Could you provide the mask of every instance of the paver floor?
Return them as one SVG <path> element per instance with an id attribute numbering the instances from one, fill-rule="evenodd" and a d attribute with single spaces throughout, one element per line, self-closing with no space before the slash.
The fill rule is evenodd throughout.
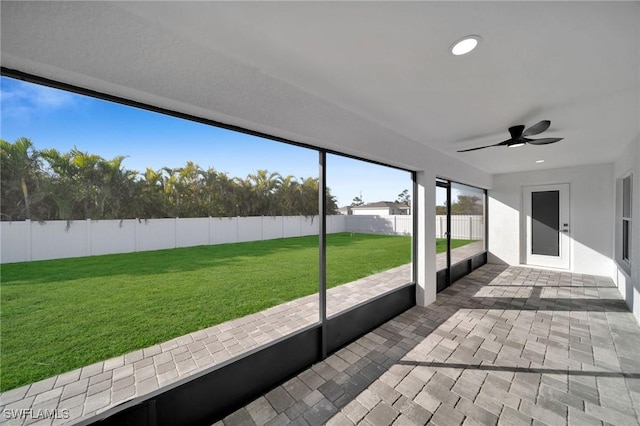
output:
<path id="1" fill-rule="evenodd" d="M 477 241 L 461 247 L 456 248 L 451 250 L 451 263 L 452 265 L 484 251 L 484 241 Z M 440 253 L 436 255 L 436 271 L 439 271 L 447 267 L 447 262 L 446 253 Z"/>
<path id="2" fill-rule="evenodd" d="M 313 324 L 319 322 L 319 300 L 316 294 L 276 306 L 257 313 L 185 335 L 157 345 L 136 351 L 5 392 L 0 397 L 1 422 L 6 425 L 47 424 L 70 424 L 97 414 L 133 398 L 147 394 L 159 388 L 208 368 L 225 363 L 237 356 Z M 411 265 L 407 264 L 330 289 L 327 293 L 327 313 L 329 317 L 380 295 L 411 283 Z M 47 413 L 46 419 L 40 418 L 41 413 Z"/>
<path id="3" fill-rule="evenodd" d="M 40 424 L 69 424 L 92 416 L 133 398 L 138 397 L 207 368 L 227 362 L 239 355 L 317 322 L 319 317 L 318 296 L 313 295 L 279 305 L 261 312 L 182 336 L 163 343 L 78 369 L 0 394 L 0 408 L 3 424 L 20 425 L 33 423 L 38 420 Z M 377 296 L 401 287 L 411 281 L 411 265 L 404 265 L 329 290 L 327 296 L 327 315 L 330 317 Z M 458 259 L 482 250 L 478 242 L 452 251 L 452 258 Z M 37 419 L 44 410 L 60 419 Z M 437 255 L 437 265 L 446 265 L 446 255 Z"/>
<path id="4" fill-rule="evenodd" d="M 640 425 L 640 328 L 610 278 L 547 271 L 528 268 L 485 265 L 439 294 L 436 302 L 426 308 L 414 307 L 230 415 L 215 425 L 415 425 L 543 425 Z"/>
<path id="5" fill-rule="evenodd" d="M 615 424 L 638 424 L 640 330 L 609 279 L 548 272 L 522 268 L 506 268 L 493 265 L 483 267 L 440 294 L 436 303 L 426 308 L 414 308 L 224 420 L 226 424 L 321 424 L 325 422 L 344 424 L 425 424 L 420 419 L 436 424 L 479 423 L 496 418 L 517 424 L 516 420 L 581 424 L 591 421 Z M 0 394 L 2 424 L 68 424 L 90 416 L 209 367 L 224 363 L 239 355 L 318 321 L 318 296 L 309 296 L 245 317 Z M 328 293 L 328 316 L 402 286 L 410 280 L 410 264 L 331 289 Z M 59 415 L 58 419 L 33 419 L 41 409 Z M 469 414 L 478 407 L 494 415 L 481 420 Z M 399 396 L 391 402 L 383 397 L 386 391 Z M 10 419 L 11 413 L 22 413 L 20 418 Z"/>

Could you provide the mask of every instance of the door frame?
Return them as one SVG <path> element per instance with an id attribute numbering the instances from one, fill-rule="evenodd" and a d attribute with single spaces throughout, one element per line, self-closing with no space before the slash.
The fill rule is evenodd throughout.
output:
<path id="1" fill-rule="evenodd" d="M 522 242 L 522 263 L 531 266 L 558 269 L 567 270 L 571 270 L 571 208 L 571 200 L 570 183 L 565 182 L 553 184 L 524 186 L 522 188 L 522 204 L 521 217 L 523 241 Z M 531 194 L 535 192 L 554 191 L 559 190 L 559 210 L 560 219 L 559 224 L 560 228 L 559 237 L 559 256 L 536 255 L 531 253 Z"/>

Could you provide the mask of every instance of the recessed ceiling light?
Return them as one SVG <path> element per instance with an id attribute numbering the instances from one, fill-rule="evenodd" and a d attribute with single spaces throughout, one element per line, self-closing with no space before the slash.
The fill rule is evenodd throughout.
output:
<path id="1" fill-rule="evenodd" d="M 457 41 L 450 46 L 450 51 L 453 55 L 458 56 L 466 54 L 470 52 L 476 48 L 480 42 L 482 40 L 480 36 L 474 35 L 469 35 Z"/>
<path id="2" fill-rule="evenodd" d="M 509 148 L 512 148 L 524 146 L 526 144 L 523 142 L 519 142 L 515 143 L 508 145 Z"/>
<path id="3" fill-rule="evenodd" d="M 539 159 L 541 160 L 536 160 L 536 163 L 543 163 L 546 161 L 543 159 Z"/>

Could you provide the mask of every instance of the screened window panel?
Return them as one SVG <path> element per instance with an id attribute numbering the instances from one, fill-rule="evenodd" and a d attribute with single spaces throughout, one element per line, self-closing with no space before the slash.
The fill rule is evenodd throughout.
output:
<path id="1" fill-rule="evenodd" d="M 631 186 L 632 184 L 630 175 L 623 180 L 623 217 L 627 218 L 631 218 Z"/>

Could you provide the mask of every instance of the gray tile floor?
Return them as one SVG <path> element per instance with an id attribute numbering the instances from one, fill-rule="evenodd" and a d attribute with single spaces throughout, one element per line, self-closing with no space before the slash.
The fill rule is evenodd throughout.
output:
<path id="1" fill-rule="evenodd" d="M 640 328 L 609 278 L 546 271 L 528 268 L 485 265 L 438 295 L 437 302 L 425 308 L 415 307 L 390 321 L 225 418 L 215 425 L 393 425 L 543 425 L 640 425 Z"/>

